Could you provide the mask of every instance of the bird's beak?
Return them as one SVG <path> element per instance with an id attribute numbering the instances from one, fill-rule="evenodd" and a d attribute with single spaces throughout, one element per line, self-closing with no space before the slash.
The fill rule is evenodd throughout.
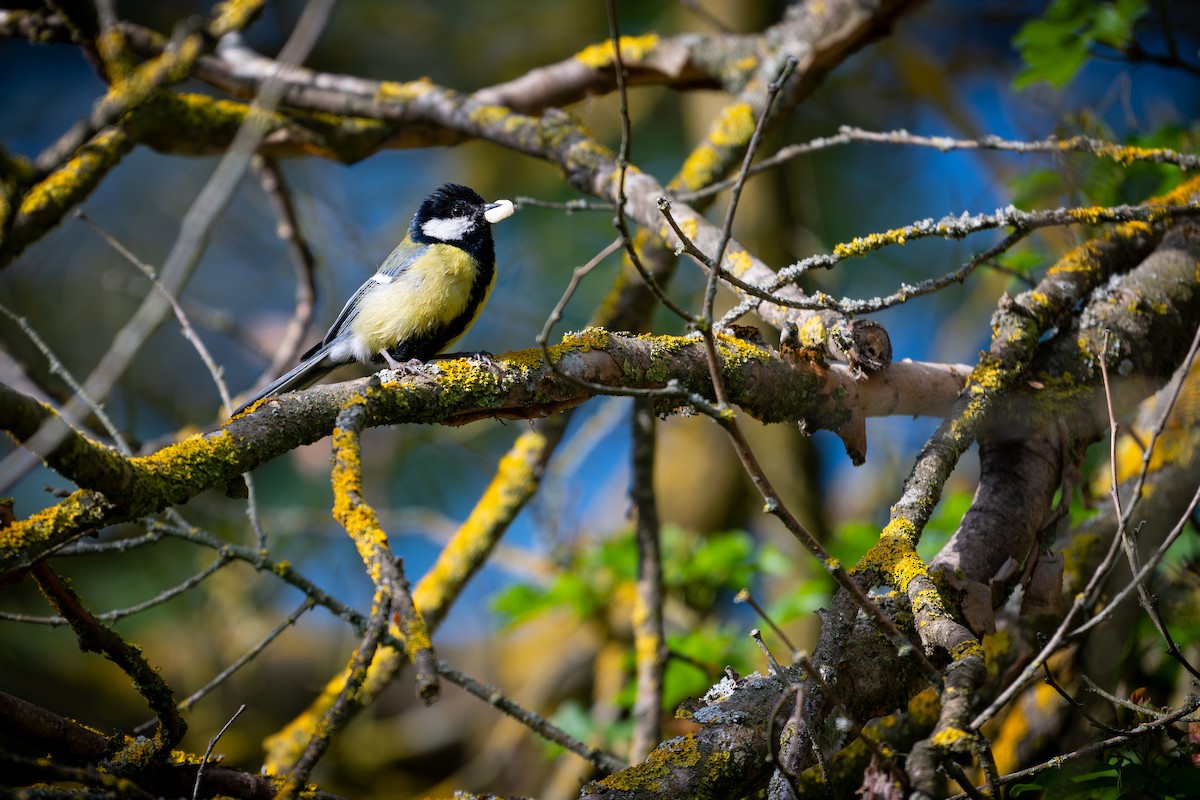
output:
<path id="1" fill-rule="evenodd" d="M 511 216 L 515 212 L 514 204 L 509 200 L 504 199 L 484 205 L 485 215 L 485 219 L 490 223 L 496 223 Z"/>

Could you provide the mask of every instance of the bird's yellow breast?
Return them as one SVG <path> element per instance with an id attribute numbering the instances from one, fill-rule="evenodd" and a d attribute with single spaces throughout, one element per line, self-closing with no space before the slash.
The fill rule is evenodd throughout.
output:
<path id="1" fill-rule="evenodd" d="M 378 285 L 362 299 L 359 311 L 352 323 L 353 332 L 371 352 L 389 349 L 406 340 L 428 335 L 440 328 L 448 326 L 463 314 L 476 315 L 484 303 L 469 308 L 473 285 L 482 278 L 477 261 L 460 248 L 443 244 L 431 244 L 422 255 L 396 276 L 390 283 Z"/>

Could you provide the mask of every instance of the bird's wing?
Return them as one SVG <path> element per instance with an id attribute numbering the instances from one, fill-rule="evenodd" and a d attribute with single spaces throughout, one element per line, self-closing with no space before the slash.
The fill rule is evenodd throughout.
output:
<path id="1" fill-rule="evenodd" d="M 328 346 L 349 329 L 350 323 L 357 314 L 363 298 L 380 286 L 389 283 L 398 275 L 408 269 L 425 246 L 413 242 L 406 236 L 381 264 L 376 273 L 361 285 L 346 303 L 322 340 L 322 346 Z"/>

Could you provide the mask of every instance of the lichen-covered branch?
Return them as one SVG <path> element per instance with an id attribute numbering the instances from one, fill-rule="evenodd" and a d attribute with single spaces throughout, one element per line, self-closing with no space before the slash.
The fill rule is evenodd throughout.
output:
<path id="1" fill-rule="evenodd" d="M 415 668 L 417 693 L 427 704 L 436 699 L 439 691 L 436 668 L 436 658 L 426 623 L 414 605 L 401 560 L 393 554 L 374 510 L 363 498 L 361 467 L 361 441 L 359 435 L 367 415 L 366 405 L 376 386 L 370 384 L 366 392 L 348 403 L 339 413 L 332 438 L 334 455 L 332 477 L 334 500 L 334 516 L 343 526 L 354 542 L 374 584 L 387 598 L 396 615 L 398 635 L 404 641 L 406 656 Z"/>
<path id="2" fill-rule="evenodd" d="M 34 568 L 34 576 L 40 588 L 56 611 L 67 620 L 78 638 L 81 650 L 101 653 L 126 673 L 157 717 L 157 725 L 152 739 L 128 737 L 122 746 L 108 758 L 108 768 L 118 774 L 137 772 L 167 753 L 182 739 L 187 730 L 187 724 L 176 706 L 173 691 L 159 674 L 145 659 L 141 651 L 95 617 L 83 604 L 77 593 L 70 587 L 45 563 Z"/>
<path id="3" fill-rule="evenodd" d="M 198 435 L 147 456 L 127 460 L 129 479 L 113 497 L 92 488 L 79 490 L 58 505 L 15 523 L 0 540 L 0 571 L 34 561 L 89 527 L 134 519 L 184 501 L 206 489 L 223 484 L 273 458 L 329 435 L 339 408 L 362 387 L 356 382 L 323 386 L 265 401 L 210 434 Z M 858 382 L 846 368 L 809 362 L 788 363 L 772 352 L 733 337 L 721 336 L 719 341 L 731 399 L 755 417 L 770 422 L 805 420 L 809 429 L 837 429 L 851 414 L 847 397 L 859 403 L 853 412 L 867 415 L 942 413 L 961 385 L 961 371 L 940 365 L 898 364 L 877 380 Z M 531 419 L 585 403 L 595 393 L 560 377 L 544 360 L 540 348 L 509 354 L 494 373 L 468 360 L 443 361 L 427 376 L 385 380 L 386 398 L 368 417 L 367 426 L 412 422 L 459 425 L 480 418 Z M 558 369 L 593 383 L 620 388 L 661 388 L 674 379 L 680 388 L 703 395 L 711 391 L 711 379 L 699 341 L 686 337 L 633 337 L 592 330 L 567 337 L 551 351 Z M 21 431 L 9 430 L 39 404 L 0 384 L 0 426 L 21 438 Z M 660 413 L 672 410 L 678 402 L 659 406 Z"/>

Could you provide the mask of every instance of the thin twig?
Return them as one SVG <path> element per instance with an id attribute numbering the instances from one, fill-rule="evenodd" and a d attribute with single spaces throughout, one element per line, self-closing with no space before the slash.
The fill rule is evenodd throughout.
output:
<path id="1" fill-rule="evenodd" d="M 694 323 L 703 338 L 718 409 L 724 410 L 728 405 L 726 388 L 719 358 L 713 337 L 714 305 L 718 283 L 718 276 L 728 244 L 732 236 L 732 228 L 742 191 L 751 164 L 765 134 L 766 124 L 778 96 L 797 64 L 795 56 L 788 56 L 775 79 L 768 85 L 766 101 L 759 116 L 731 194 L 717 247 L 708 272 L 701 313 Z M 736 426 L 736 420 L 730 415 L 727 425 Z"/>
<path id="2" fill-rule="evenodd" d="M 232 560 L 228 553 L 219 551 L 216 560 L 186 580 L 161 592 L 153 597 L 135 605 L 119 609 L 112 610 L 95 615 L 96 619 L 106 622 L 111 622 L 140 613 L 162 604 L 182 594 L 198 585 Z M 54 627 L 70 623 L 64 616 L 35 616 L 0 612 L 0 618 L 23 623 L 45 625 Z"/>
<path id="3" fill-rule="evenodd" d="M 155 522 L 155 527 L 166 535 L 219 551 L 225 551 L 232 557 L 246 563 L 259 572 L 271 574 L 301 592 L 315 604 L 327 609 L 335 616 L 360 630 L 365 629 L 367 618 L 359 612 L 336 599 L 295 569 L 289 561 L 272 559 L 266 552 L 254 548 L 236 545 L 220 540 L 199 528 L 172 522 Z"/>
<path id="4" fill-rule="evenodd" d="M 296 281 L 293 311 L 269 364 L 256 383 L 264 385 L 297 359 L 305 336 L 312 321 L 316 298 L 315 257 L 307 240 L 301 233 L 298 214 L 278 163 L 274 159 L 256 154 L 252 160 L 252 165 L 258 173 L 261 186 L 277 216 L 276 234 L 285 244 L 290 254 Z"/>
<path id="5" fill-rule="evenodd" d="M 721 230 L 718 244 L 712 259 L 713 268 L 709 272 L 705 293 L 702 319 L 707 326 L 713 320 L 712 309 L 718 283 L 717 272 L 721 267 L 728 244 L 732 237 L 732 228 L 742 191 L 749 174 L 750 167 L 765 134 L 767 121 L 781 91 L 798 64 L 796 56 L 788 56 L 775 79 L 768 85 L 766 100 L 747 148 L 741 168 L 733 185 L 730 198 Z"/>
<path id="6" fill-rule="evenodd" d="M 1135 506 L 1141 498 L 1144 485 L 1149 473 L 1153 451 L 1179 398 L 1188 375 L 1200 349 L 1200 327 L 1198 327 L 1187 355 L 1175 375 L 1161 412 L 1150 432 L 1149 441 L 1142 447 L 1142 464 L 1131 491 L 1131 504 L 1129 510 L 1122 514 L 1120 497 L 1117 487 L 1116 462 L 1116 427 L 1108 387 L 1106 366 L 1103 358 L 1100 365 L 1104 379 L 1110 423 L 1113 428 L 1110 440 L 1111 491 L 1118 520 L 1118 535 L 1125 545 L 1133 579 L 1129 586 L 1110 601 L 1106 608 L 1093 621 L 1102 617 L 1127 595 L 1130 587 L 1136 587 L 1142 604 L 1156 628 L 1167 642 L 1167 652 L 1196 679 L 1200 679 L 1200 674 L 1185 657 L 1159 615 L 1145 587 L 1145 580 L 1183 529 L 1200 497 L 1200 488 L 1187 511 L 1147 564 L 1139 567 L 1132 542 L 1128 541 L 1127 530 Z M 1074 636 L 1091 626 L 1089 622 L 1073 632 Z"/>
<path id="7" fill-rule="evenodd" d="M 1003 786 L 1027 779 L 1049 770 L 1058 769 L 1070 763 L 1097 755 L 1109 749 L 1154 732 L 1158 731 L 1195 712 L 1200 705 L 1200 696 L 1188 695 L 1184 702 L 1179 708 L 1167 715 L 1122 734 L 1098 742 L 1094 742 L 1064 755 L 1057 755 L 1050 759 L 1035 766 L 1005 775 L 998 779 L 997 784 Z M 947 800 L 962 800 L 969 796 L 964 792 Z"/>
<path id="8" fill-rule="evenodd" d="M 303 752 L 288 772 L 276 796 L 277 800 L 289 800 L 299 796 L 306 784 L 309 774 L 332 743 L 333 734 L 341 729 L 347 720 L 354 704 L 351 698 L 358 690 L 367 677 L 368 668 L 387 630 L 391 608 L 391 598 L 383 587 L 377 587 L 372 603 L 373 608 L 369 623 L 354 657 L 346 678 L 335 700 L 319 723 L 312 727 L 313 732 Z"/>
<path id="9" fill-rule="evenodd" d="M 152 288 L 160 294 L 171 310 L 180 326 L 184 337 L 197 353 L 217 388 L 218 393 L 228 412 L 233 408 L 223 373 L 191 323 L 183 307 L 159 279 L 153 267 L 141 260 L 129 249 L 95 221 L 82 208 L 75 211 L 77 217 L 91 228 L 112 249 L 128 262 L 134 266 L 151 282 Z"/>
<path id="10" fill-rule="evenodd" d="M 129 249 L 81 210 L 77 210 L 76 215 L 94 230 L 109 246 L 142 272 L 169 305 L 181 328 L 185 338 L 192 346 L 208 371 L 228 414 L 233 408 L 231 397 L 223 373 L 191 323 L 183 307 L 159 279 L 153 267 L 137 258 Z M 247 507 L 246 511 L 257 547 L 265 547 L 265 535 L 259 519 L 253 476 L 248 473 L 241 476 L 247 487 Z"/>
<path id="11" fill-rule="evenodd" d="M 218 732 L 218 733 L 211 738 L 198 766 L 192 794 L 192 800 L 198 800 L 203 774 L 213 750 L 219 740 L 238 717 L 247 708 L 246 704 L 242 704 L 234 713 Z"/>
<path id="12" fill-rule="evenodd" d="M 605 0 L 613 52 L 613 60 L 619 100 L 619 116 L 621 123 L 621 139 L 618 152 L 617 163 L 618 174 L 617 201 L 615 205 L 614 227 L 619 231 L 622 245 L 629 256 L 631 262 L 650 291 L 660 303 L 687 322 L 694 322 L 693 316 L 669 297 L 651 272 L 646 269 L 628 228 L 625 213 L 627 198 L 625 192 L 630 150 L 632 143 L 632 130 L 629 112 L 625 70 L 620 48 L 619 33 L 614 0 Z"/>
<path id="13" fill-rule="evenodd" d="M 206 684 L 181 701 L 177 705 L 181 711 L 186 711 L 227 680 L 242 667 L 251 661 L 287 629 L 293 627 L 302 615 L 317 605 L 312 598 L 306 597 L 299 607 L 289 615 L 244 654 L 226 667 Z"/>
<path id="14" fill-rule="evenodd" d="M 762 637 L 761 632 L 757 627 L 750 631 L 750 636 L 763 654 L 774 676 L 785 686 L 791 682 L 787 675 L 765 642 Z"/>
<path id="15" fill-rule="evenodd" d="M 941 766 L 952 779 L 962 788 L 965 795 L 973 800 L 990 800 L 991 795 L 986 795 L 981 791 L 975 787 L 973 783 L 960 766 L 954 762 L 949 760 L 942 761 Z"/>
<path id="16" fill-rule="evenodd" d="M 726 325 L 756 308 L 763 301 L 783 307 L 804 310 L 830 310 L 849 315 L 859 315 L 881 311 L 963 281 L 982 264 L 1009 249 L 1035 230 L 1043 228 L 1181 218 L 1200 215 L 1200 201 L 1174 206 L 1165 206 L 1149 203 L 1101 208 L 1059 208 L 1029 212 L 1010 207 L 987 214 L 919 220 L 881 234 L 872 234 L 833 246 L 833 252 L 810 256 L 779 270 L 767 286 L 750 284 L 726 272 L 721 278 L 749 295 L 728 311 L 717 324 Z M 943 275 L 913 284 L 905 283 L 888 295 L 866 299 L 832 297 L 820 291 L 796 297 L 779 296 L 777 291 L 815 269 L 829 269 L 846 259 L 862 257 L 888 246 L 902 245 L 923 238 L 962 239 L 977 232 L 1012 227 L 1012 232 L 999 242 L 973 256 L 957 269 Z M 686 239 L 674 225 L 677 236 Z M 684 249 L 695 256 L 694 248 L 688 248 Z"/>
<path id="17" fill-rule="evenodd" d="M 1127 522 L 1127 515 L 1123 512 L 1118 480 L 1117 441 L 1120 428 L 1115 416 L 1107 367 L 1107 355 L 1108 335 L 1106 330 L 1099 363 L 1110 428 L 1109 444 L 1110 494 L 1118 524 L 1116 536 L 1120 538 L 1129 565 L 1130 573 L 1136 576 L 1140 569 L 1137 547 L 1130 533 Z M 1140 603 L 1157 630 L 1171 649 L 1176 646 L 1160 615 L 1144 581 L 1135 579 Z M 1133 506 L 1141 499 L 1140 492 L 1132 495 L 1130 513 Z M 1151 447 L 1155 440 L 1152 436 Z"/>
<path id="18" fill-rule="evenodd" d="M 766 512 L 777 517 L 794 537 L 813 554 L 825 570 L 840 586 L 848 591 L 859 607 L 876 621 L 897 646 L 899 651 L 910 654 L 935 685 L 941 686 L 941 674 L 927 658 L 921 646 L 915 643 L 896 626 L 895 622 L 874 603 L 848 573 L 839 560 L 833 558 L 810 531 L 789 510 L 759 464 L 739 428 L 735 425 L 725 427 L 744 468 L 764 499 Z"/>
<path id="19" fill-rule="evenodd" d="M 546 720 L 541 716 L 518 705 L 498 689 L 481 683 L 452 667 L 441 659 L 437 663 L 438 674 L 518 721 L 546 740 L 558 745 L 588 761 L 604 773 L 616 773 L 627 766 L 623 761 L 597 747 L 589 746 Z"/>
<path id="20" fill-rule="evenodd" d="M 722 413 L 716 418 L 728 435 L 745 470 L 766 501 L 765 510 L 780 519 L 791 533 L 815 555 L 829 574 L 854 597 L 861 608 L 873 617 L 903 650 L 912 654 L 920 666 L 935 683 L 940 685 L 941 674 L 928 660 L 920 646 L 913 643 L 877 605 L 871 601 L 838 561 L 834 560 L 816 539 L 788 509 L 759 465 L 753 452 L 731 413 Z M 702 331 L 709 357 L 709 367 L 717 394 L 718 411 L 727 411 L 727 405 L 722 397 L 723 382 L 720 378 L 720 365 L 713 345 L 711 327 Z M 776 82 L 772 84 L 773 98 L 794 66 L 789 59 Z M 739 180 L 743 182 L 753 155 L 750 151 L 744 161 Z M 768 102 L 759 121 L 761 128 L 772 104 Z M 732 217 L 732 212 L 727 217 L 724 233 L 731 229 Z M 758 128 L 751 144 L 752 149 L 760 132 Z M 714 258 L 711 263 L 716 266 L 720 261 Z M 710 279 L 716 274 L 714 268 L 710 273 Z"/>
<path id="21" fill-rule="evenodd" d="M 1167 715 L 1167 713 L 1146 705 L 1138 704 L 1104 690 L 1085 675 L 1080 676 L 1087 690 L 1103 698 L 1112 704 L 1121 707 L 1138 714 L 1156 718 L 1160 718 Z M 1117 731 L 1117 733 L 1124 733 L 1124 731 Z"/>
<path id="22" fill-rule="evenodd" d="M 58 374 L 72 391 L 96 418 L 108 433 L 113 443 L 122 455 L 130 456 L 133 452 L 123 434 L 108 415 L 102 404 L 93 399 L 70 371 L 65 366 L 50 347 L 24 317 L 20 316 L 0 302 L 0 312 L 13 321 L 22 332 L 47 360 L 51 374 Z"/>
<path id="23" fill-rule="evenodd" d="M 1187 170 L 1200 168 L 1200 157 L 1163 148 L 1144 148 L 1120 145 L 1102 140 L 1080 136 L 1064 140 L 1053 138 L 1031 141 L 1005 140 L 996 136 L 987 136 L 976 139 L 957 139 L 941 136 L 920 136 L 901 130 L 876 132 L 850 126 L 841 126 L 835 135 L 815 138 L 807 142 L 785 146 L 753 166 L 750 171 L 751 176 L 770 170 L 799 156 L 857 142 L 871 142 L 928 147 L 945 152 L 951 150 L 992 150 L 1025 153 L 1047 153 L 1078 152 L 1090 154 L 1124 163 L 1131 161 L 1146 161 L 1154 163 L 1169 163 Z M 735 180 L 731 178 L 713 184 L 698 191 L 673 195 L 674 199 L 691 204 L 695 200 L 718 193 L 732 186 Z"/>
<path id="24" fill-rule="evenodd" d="M 638 555 L 637 595 L 632 619 L 636 659 L 636 697 L 633 710 L 633 733 L 630 748 L 630 760 L 635 763 L 643 761 L 660 740 L 662 731 L 663 687 L 666 653 L 663 619 L 664 589 L 659 520 L 654 486 L 655 436 L 655 419 L 652 403 L 647 400 L 636 400 L 632 417 L 632 475 L 630 492 L 635 516 L 634 524 Z"/>
<path id="25" fill-rule="evenodd" d="M 748 603 L 760 617 L 773 631 L 788 648 L 794 659 L 798 650 L 785 633 L 757 602 L 747 588 L 742 588 L 734 598 L 734 603 Z"/>
<path id="26" fill-rule="evenodd" d="M 1126 164 L 1135 161 L 1170 164 L 1189 171 L 1200 168 L 1200 156 L 1180 153 L 1166 148 L 1146 148 L 1124 145 L 1081 135 L 1063 139 L 1053 138 L 1031 141 L 1007 140 L 997 136 L 985 136 L 978 139 L 958 139 L 941 136 L 920 136 L 901 130 L 874 132 L 851 126 L 841 126 L 839 132 L 854 141 L 909 145 L 934 148 L 944 152 L 955 150 L 992 150 L 1022 153 L 1047 153 L 1080 152 Z"/>
<path id="27" fill-rule="evenodd" d="M 1118 735 L 1126 732 L 1101 722 L 1087 710 L 1085 706 L 1057 683 L 1047 663 L 1043 662 L 1042 666 L 1045 674 L 1044 680 L 1049 685 L 1069 704 L 1091 724 L 1112 735 Z"/>

